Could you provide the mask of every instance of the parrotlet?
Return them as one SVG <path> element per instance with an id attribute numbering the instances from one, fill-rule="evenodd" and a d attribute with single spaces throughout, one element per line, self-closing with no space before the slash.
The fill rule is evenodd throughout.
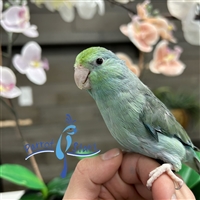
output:
<path id="1" fill-rule="evenodd" d="M 151 188 L 153 183 L 161 174 L 165 172 L 177 183 L 180 189 L 184 182 L 172 172 L 181 170 L 182 162 L 192 168 L 200 174 L 200 161 L 195 151 L 200 151 L 194 145 L 186 132 L 167 108 L 152 92 L 147 86 L 143 84 L 137 76 L 126 66 L 124 61 L 120 60 L 113 52 L 101 47 L 92 47 L 83 51 L 77 55 L 74 66 L 75 68 L 74 77 L 76 85 L 80 88 L 88 91 L 95 101 L 106 124 L 111 134 L 118 142 L 122 147 L 129 151 L 138 153 L 156 159 L 161 160 L 164 164 L 149 173 L 149 178 L 147 182 L 147 187 Z"/>

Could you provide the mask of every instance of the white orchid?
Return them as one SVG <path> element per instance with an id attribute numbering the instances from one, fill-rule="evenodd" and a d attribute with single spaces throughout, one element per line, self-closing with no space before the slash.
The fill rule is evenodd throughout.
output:
<path id="1" fill-rule="evenodd" d="M 75 8 L 76 8 L 78 13 L 81 18 L 86 19 L 90 19 L 94 16 L 98 9 L 98 11 L 99 15 L 103 15 L 105 11 L 105 7 L 104 2 L 103 0 L 92 0 L 94 1 L 88 0 L 82 1 L 62 0 L 57 1 L 53 0 L 31 0 L 31 2 L 35 3 L 35 4 L 40 7 L 42 3 L 43 4 L 47 7 L 48 10 L 53 11 L 51 12 L 57 11 L 59 12 L 63 20 L 67 22 L 71 22 L 74 20 L 75 16 Z"/>
<path id="2" fill-rule="evenodd" d="M 77 9 L 79 16 L 84 19 L 89 19 L 93 18 L 93 17 L 98 9 L 99 16 L 100 15 L 104 15 L 105 9 L 104 1 L 102 0 L 92 0 L 94 1 L 88 0 L 84 0 L 86 1 L 77 1 L 75 5 Z"/>
<path id="3" fill-rule="evenodd" d="M 13 64 L 14 66 L 20 73 L 25 74 L 26 74 L 27 78 L 34 83 L 40 85 L 44 84 L 46 81 L 46 75 L 45 70 L 47 70 L 49 69 L 49 65 L 47 59 L 41 59 L 41 52 L 42 52 L 41 48 L 36 42 L 32 41 L 30 42 L 29 42 L 22 48 L 21 55 L 18 54 L 13 57 Z"/>
<path id="4" fill-rule="evenodd" d="M 169 11 L 171 15 L 181 20 L 182 24 L 182 28 L 184 35 L 185 38 L 187 42 L 193 45 L 200 45 L 200 24 L 198 20 L 195 20 L 196 10 L 199 5 L 199 1 L 197 0 L 179 0 L 181 1 L 173 0 L 168 0 L 167 4 L 168 6 Z"/>
<path id="5" fill-rule="evenodd" d="M 20 89 L 17 87 L 16 86 L 16 79 L 15 75 L 12 70 L 7 67 L 0 66 L 0 96 L 11 99 L 12 98 L 18 97 L 21 93 Z"/>
<path id="6" fill-rule="evenodd" d="M 30 24 L 29 19 L 30 21 L 30 16 L 28 7 L 26 6 L 12 6 L 2 13 L 1 25 L 7 32 L 22 33 L 27 36 L 30 37 L 37 37 L 38 35 L 37 26 L 33 25 Z"/>
<path id="7" fill-rule="evenodd" d="M 114 1 L 118 2 L 122 4 L 126 4 L 132 1 L 135 1 L 133 0 L 116 0 Z"/>

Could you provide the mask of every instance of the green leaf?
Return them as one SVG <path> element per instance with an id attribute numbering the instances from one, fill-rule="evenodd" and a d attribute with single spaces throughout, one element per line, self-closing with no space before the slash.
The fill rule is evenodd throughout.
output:
<path id="1" fill-rule="evenodd" d="M 47 189 L 48 187 L 49 194 L 55 194 L 59 196 L 63 196 L 68 186 L 70 180 L 73 173 L 73 171 L 69 172 L 65 178 L 57 177 L 55 178 L 47 184 Z"/>
<path id="2" fill-rule="evenodd" d="M 45 193 L 47 193 L 47 188 L 45 184 L 32 172 L 28 169 L 20 165 L 12 164 L 2 164 L 4 165 L 0 165 L 0 177 L 7 180 L 19 185 L 25 186 L 32 189 L 37 189 L 41 190 Z"/>
<path id="3" fill-rule="evenodd" d="M 21 200 L 45 200 L 45 199 L 40 191 L 36 191 L 38 190 L 34 191 L 33 190 L 31 191 L 29 193 L 29 191 L 23 195 L 20 199 Z"/>
<path id="4" fill-rule="evenodd" d="M 200 178 L 199 174 L 189 167 L 183 164 L 182 167 L 182 169 L 177 173 L 182 177 L 184 181 L 190 189 L 191 189 L 197 185 L 198 183 L 200 186 Z"/>

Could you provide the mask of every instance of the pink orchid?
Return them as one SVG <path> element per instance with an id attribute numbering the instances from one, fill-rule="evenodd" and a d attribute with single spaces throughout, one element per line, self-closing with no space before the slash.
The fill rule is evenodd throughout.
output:
<path id="1" fill-rule="evenodd" d="M 167 40 L 171 42 L 176 43 L 176 39 L 173 36 L 172 32 L 175 28 L 173 24 L 168 22 L 169 21 L 162 17 L 148 17 L 150 18 L 146 18 L 145 21 L 153 25 L 154 25 L 158 32 L 158 33 L 162 39 Z"/>
<path id="2" fill-rule="evenodd" d="M 185 65 L 180 61 L 179 60 L 180 54 L 182 53 L 182 49 L 179 47 L 177 46 L 173 49 L 175 50 L 169 49 L 167 41 L 163 40 L 157 45 L 153 55 L 153 59 L 150 63 L 149 67 L 152 72 L 158 74 L 162 73 L 163 74 L 167 76 L 175 76 L 179 75 L 184 71 L 185 67 Z"/>
<path id="3" fill-rule="evenodd" d="M 126 66 L 137 76 L 139 77 L 140 73 L 140 71 L 139 67 L 138 67 L 134 64 L 133 63 L 130 57 L 124 53 L 119 52 L 115 54 L 117 55 L 117 57 L 124 61 L 125 61 Z"/>
<path id="4" fill-rule="evenodd" d="M 146 19 L 149 15 L 148 11 L 147 13 L 147 8 L 146 8 L 149 3 L 150 5 L 150 1 L 148 0 L 144 1 L 144 2 L 140 4 L 141 3 L 137 4 L 137 10 L 138 16 L 142 19 Z"/>
<path id="5" fill-rule="evenodd" d="M 175 43 L 176 41 L 177 40 L 173 37 L 172 32 L 175 28 L 173 24 L 169 23 L 168 20 L 160 16 L 154 16 L 150 13 L 149 12 L 147 7 L 150 3 L 150 1 L 149 0 L 145 0 L 143 3 L 139 4 L 137 4 L 137 9 L 138 17 L 145 22 L 147 22 L 153 25 L 154 25 L 158 32 L 161 38 Z"/>
<path id="6" fill-rule="evenodd" d="M 138 18 L 136 17 L 134 17 L 131 24 L 130 22 L 128 25 L 124 25 L 120 26 L 120 29 L 122 33 L 128 37 L 131 41 L 133 43 L 142 51 L 145 52 L 150 52 L 152 51 L 152 47 L 158 40 L 159 39 L 157 30 L 156 30 L 155 26 L 151 25 L 150 23 L 144 22 L 139 22 Z"/>
<path id="7" fill-rule="evenodd" d="M 16 86 L 16 79 L 15 75 L 12 70 L 7 67 L 4 67 L 0 66 L 0 74 L 1 72 L 0 81 L 0 96 L 11 99 L 12 98 L 18 97 L 21 93 L 20 89 L 17 87 Z"/>
<path id="8" fill-rule="evenodd" d="M 14 66 L 20 73 L 25 74 L 26 74 L 27 78 L 34 83 L 40 85 L 44 84 L 46 81 L 46 75 L 45 70 L 47 70 L 49 69 L 49 65 L 47 59 L 41 60 L 41 54 L 42 50 L 41 48 L 36 42 L 32 41 L 30 42 L 29 42 L 22 48 L 21 55 L 18 54 L 13 57 L 13 64 Z"/>
<path id="9" fill-rule="evenodd" d="M 34 25 L 30 25 L 30 21 L 29 23 L 30 17 L 29 10 L 27 6 L 12 6 L 9 8 L 4 12 L 2 14 L 1 26 L 8 32 L 22 33 L 27 36 L 30 37 L 37 37 L 38 35 L 37 26 Z"/>

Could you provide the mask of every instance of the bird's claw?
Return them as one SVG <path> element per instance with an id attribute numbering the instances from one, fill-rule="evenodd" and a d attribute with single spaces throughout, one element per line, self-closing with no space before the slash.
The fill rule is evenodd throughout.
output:
<path id="1" fill-rule="evenodd" d="M 153 182 L 164 173 L 166 172 L 174 182 L 178 184 L 178 187 L 175 186 L 176 191 L 177 190 L 181 189 L 181 188 L 183 184 L 183 180 L 178 177 L 172 172 L 173 166 L 171 164 L 165 163 L 167 164 L 164 164 L 150 172 L 149 175 L 150 178 L 148 180 L 146 185 L 148 189 L 151 189 Z"/>

